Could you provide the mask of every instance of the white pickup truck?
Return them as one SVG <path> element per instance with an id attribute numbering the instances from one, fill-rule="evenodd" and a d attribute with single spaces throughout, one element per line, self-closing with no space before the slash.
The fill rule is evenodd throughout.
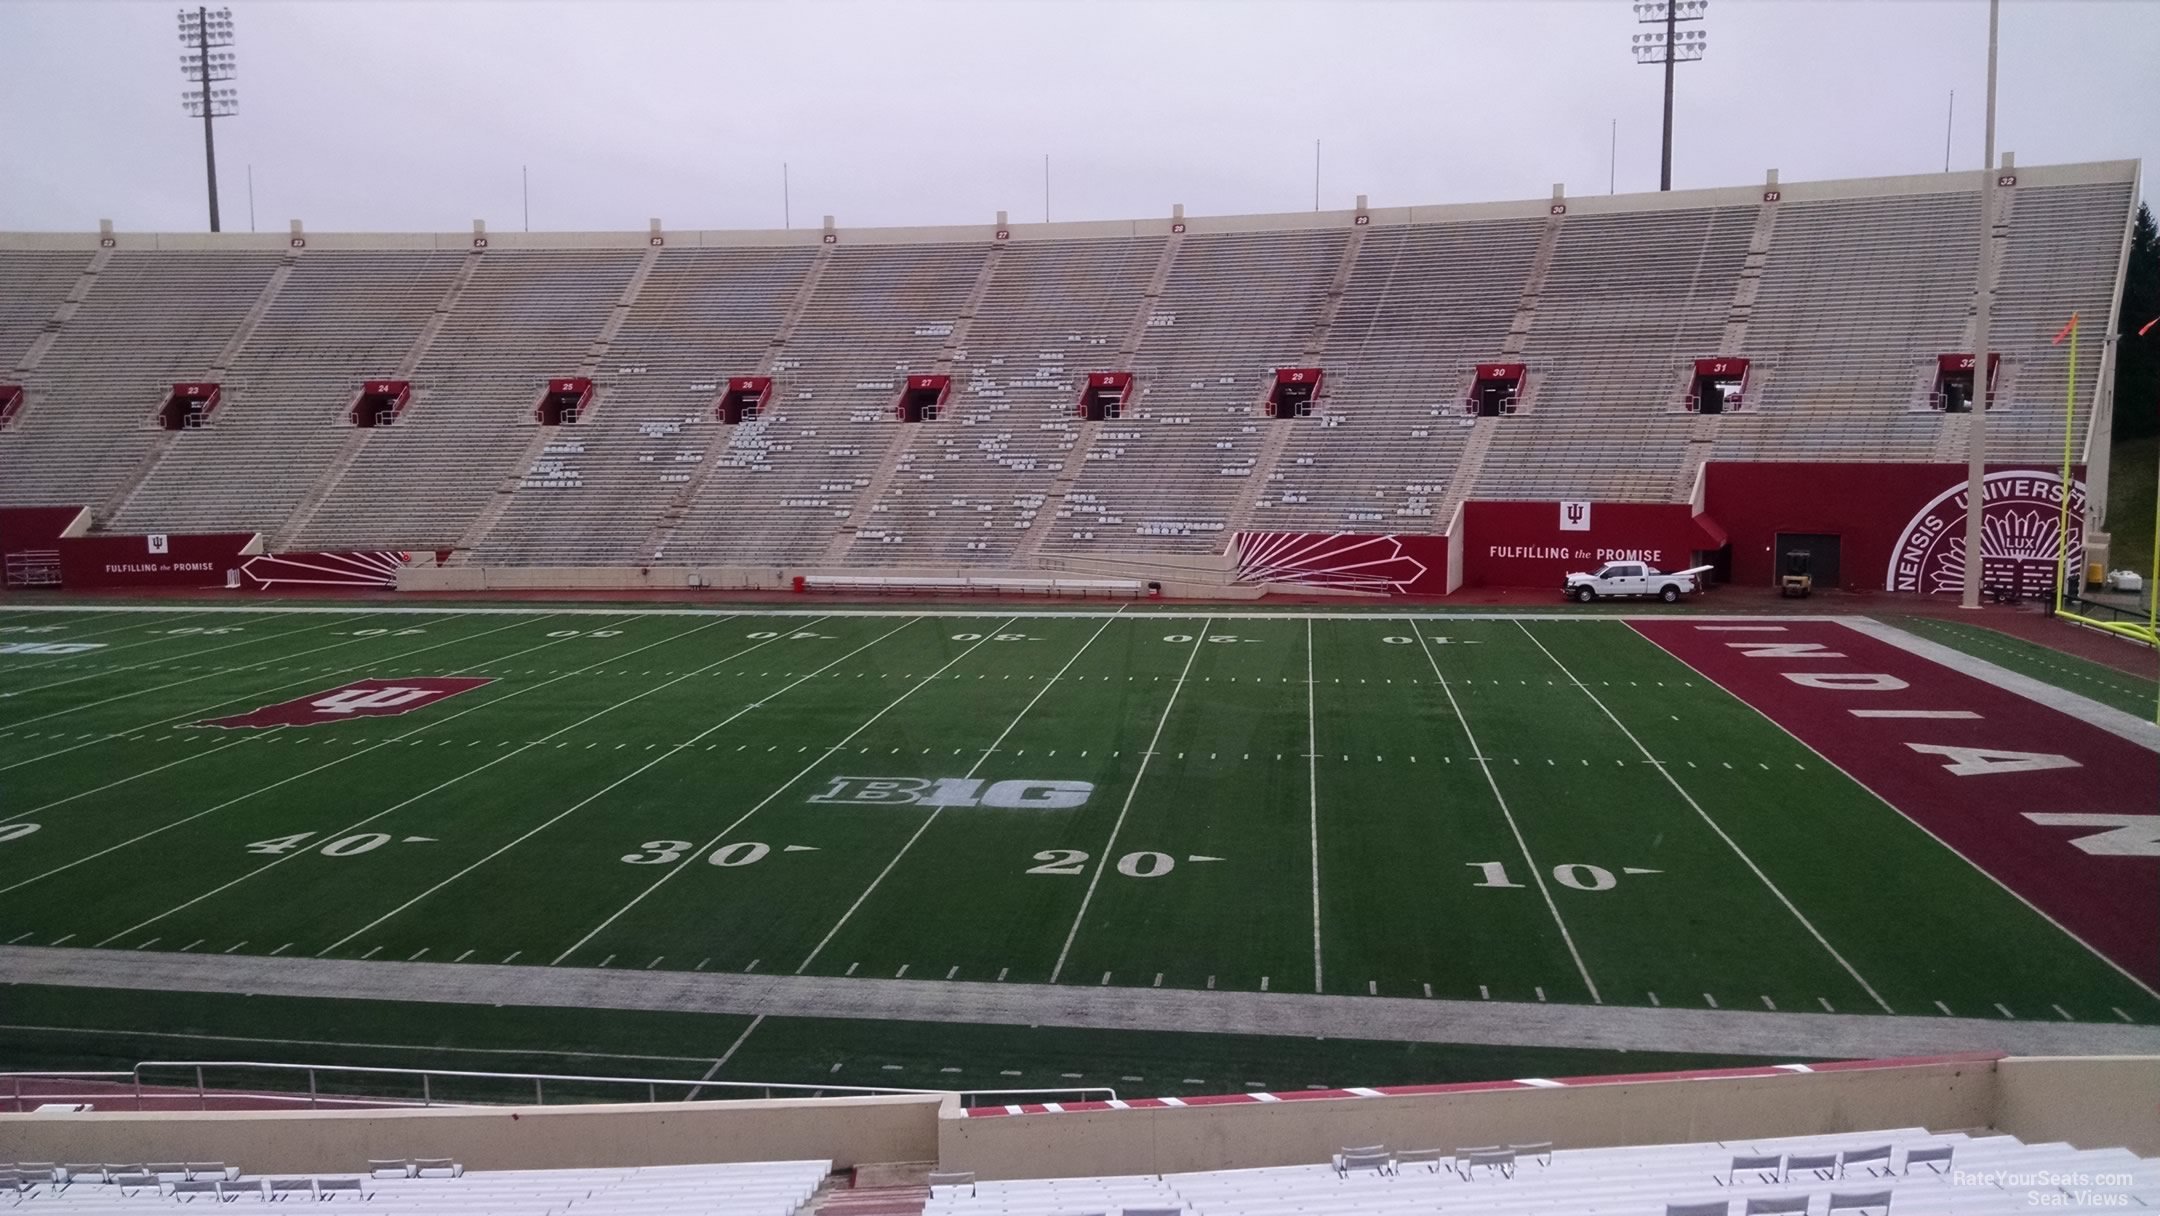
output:
<path id="1" fill-rule="evenodd" d="M 1595 573 L 1570 573 L 1565 577 L 1564 595 L 1586 604 L 1602 597 L 1657 597 L 1668 604 L 1701 589 L 1700 575 L 1712 568 L 1708 564 L 1677 572 L 1665 573 L 1640 562 L 1615 561 L 1607 563 Z"/>

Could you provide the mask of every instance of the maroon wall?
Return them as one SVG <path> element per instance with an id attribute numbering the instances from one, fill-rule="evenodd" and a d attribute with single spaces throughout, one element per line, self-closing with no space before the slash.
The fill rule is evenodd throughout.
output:
<path id="1" fill-rule="evenodd" d="M 1707 466 L 1706 508 L 1732 538 L 1732 582 L 1742 585 L 1767 585 L 1773 580 L 1775 536 L 1780 533 L 1822 533 L 1840 536 L 1840 579 L 1846 589 L 1940 591 L 1955 572 L 1952 553 L 1963 534 L 1965 465 L 1941 463 L 1853 464 L 1714 462 Z M 1995 465 L 1990 467 L 1985 511 L 1991 536 L 1987 552 L 2019 555 L 1988 560 L 1992 579 L 1999 560 L 2054 565 L 2059 470 L 2025 465 Z M 2074 565 L 2081 553 L 2082 464 L 2072 469 L 2080 484 L 2073 494 L 2071 552 Z"/>
<path id="2" fill-rule="evenodd" d="M 1579 530 L 1567 528 L 1563 504 L 1556 502 L 1467 502 L 1462 509 L 1464 586 L 1560 587 L 1567 573 L 1592 571 L 1608 560 L 1638 560 L 1668 571 L 1690 567 L 1695 551 L 1721 547 L 1723 539 L 1697 525 L 1689 504 L 1593 503 L 1577 522 L 1586 526 Z"/>
<path id="3" fill-rule="evenodd" d="M 1270 583 L 1368 591 L 1382 594 L 1436 596 L 1446 594 L 1448 573 L 1448 537 L 1440 535 L 1416 535 L 1278 532 L 1238 532 L 1233 539 L 1233 550 L 1238 562 L 1237 582 Z"/>
<path id="4" fill-rule="evenodd" d="M 245 560 L 241 552 L 256 540 L 256 533 L 230 533 L 222 534 L 166 535 L 164 553 L 152 552 L 151 537 L 141 535 L 64 538 L 55 543 L 60 555 L 63 588 L 70 590 L 113 587 L 178 586 L 225 586 L 228 571 L 238 569 Z"/>
<path id="5" fill-rule="evenodd" d="M 0 508 L 0 554 L 9 554 L 27 550 L 49 550 L 57 548 L 60 535 L 84 509 L 79 506 Z"/>

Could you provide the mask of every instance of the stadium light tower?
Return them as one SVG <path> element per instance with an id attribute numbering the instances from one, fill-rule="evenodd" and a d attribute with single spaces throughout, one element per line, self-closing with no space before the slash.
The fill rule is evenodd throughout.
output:
<path id="1" fill-rule="evenodd" d="M 1671 190 L 1675 64 L 1701 60 L 1707 45 L 1707 33 L 1701 29 L 1678 29 L 1680 23 L 1703 20 L 1709 0 L 1640 0 L 1632 5 L 1640 24 L 1664 26 L 1662 32 L 1634 34 L 1632 49 L 1638 64 L 1662 65 L 1664 70 L 1663 133 L 1660 190 Z"/>
<path id="2" fill-rule="evenodd" d="M 178 12 L 178 34 L 181 44 L 191 49 L 180 57 L 181 69 L 192 86 L 183 92 L 183 105 L 189 114 L 203 118 L 210 232 L 220 231 L 213 121 L 237 112 L 237 89 L 213 87 L 215 82 L 233 80 L 236 73 L 236 55 L 229 49 L 235 40 L 230 8 L 211 9 L 202 7 Z"/>

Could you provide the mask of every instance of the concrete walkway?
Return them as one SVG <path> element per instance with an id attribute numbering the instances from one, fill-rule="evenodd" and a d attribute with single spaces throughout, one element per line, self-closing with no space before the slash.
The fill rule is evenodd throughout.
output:
<path id="1" fill-rule="evenodd" d="M 2013 1054 L 2160 1054 L 2160 1027 L 2142 1025 L 1511 1003 L 1243 992 L 419 963 L 0 946 L 0 982 L 122 989 L 477 1004 L 1044 1026 L 1745 1055 L 1779 1059 L 1886 1057 L 1998 1049 Z"/>

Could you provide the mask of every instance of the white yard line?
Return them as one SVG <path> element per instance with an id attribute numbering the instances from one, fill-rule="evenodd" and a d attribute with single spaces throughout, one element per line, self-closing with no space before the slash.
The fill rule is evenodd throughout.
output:
<path id="1" fill-rule="evenodd" d="M 168 831 L 278 788 L 347 762 L 367 755 L 382 748 L 396 744 L 435 727 L 445 725 L 471 713 L 478 712 L 506 700 L 554 682 L 550 680 L 516 689 L 502 696 L 467 706 L 440 718 L 434 719 L 419 726 L 414 729 L 345 754 L 327 762 L 274 781 L 223 801 L 194 814 L 165 823 L 124 840 L 115 843 L 86 856 L 60 865 L 0 889 L 0 894 L 5 894 L 18 888 L 62 872 Z M 18 818 L 47 810 L 96 790 L 92 790 L 68 796 L 27 812 L 23 812 Z M 251 735 L 225 747 L 233 746 L 261 738 L 266 738 L 283 731 L 285 727 L 277 727 L 258 735 Z M 571 639 L 554 639 L 523 651 L 513 652 L 513 655 L 526 653 L 562 643 Z M 130 777 L 95 788 L 102 789 L 124 783 L 135 778 Z M 142 923 L 145 925 L 181 909 L 175 908 Z M 226 748 L 218 748 L 206 753 L 195 753 L 196 756 L 213 754 Z M 146 772 L 153 772 L 173 766 L 169 764 Z M 625 618 L 625 623 L 637 618 Z M 597 662 L 589 666 L 601 665 Z M 685 632 L 697 632 L 697 629 Z M 328 839 L 337 839 L 336 835 Z M 190 900 L 190 904 L 198 901 Z M 446 645 L 452 643 L 440 643 Z"/>
<path id="2" fill-rule="evenodd" d="M 1602 700 L 1521 623 L 1517 625 L 1568 680 L 1582 691 L 1627 738 L 1698 816 L 1731 850 L 1777 900 L 1859 986 L 1889 1015 L 1896 1011 L 1828 940 L 1723 828 L 1704 809 L 1672 772 L 1672 766 L 1658 763 L 1650 751 Z"/>
<path id="3" fill-rule="evenodd" d="M 1110 863 L 1112 851 L 1136 797 L 1171 713 L 1207 634 L 1207 626 L 1214 618 L 1206 619 L 1194 636 L 1193 648 L 1188 655 L 1148 744 L 1085 892 L 1079 908 L 1053 968 L 1049 982 L 1055 984 L 1060 976 L 1104 871 Z"/>
<path id="4" fill-rule="evenodd" d="M 1314 676 L 1313 623 L 1309 618 L 1306 622 L 1308 708 L 1308 782 L 1309 786 L 1313 948 L 1315 971 L 1314 992 L 1323 992 L 1320 872 L 1318 835 L 1316 684 Z"/>
<path id="5" fill-rule="evenodd" d="M 63 686 L 226 650 L 268 639 L 242 638 L 228 643 L 173 655 L 113 666 L 100 666 L 95 670 L 85 670 L 82 674 L 41 684 L 10 690 L 7 695 L 11 697 Z M 190 635 L 177 638 L 170 636 L 151 636 L 140 641 L 102 647 L 99 651 L 57 656 L 25 669 L 39 670 L 52 665 L 85 660 L 96 661 L 112 657 L 122 651 L 194 638 L 223 636 L 224 635 Z M 48 637 L 53 642 L 69 642 L 84 637 L 121 631 L 117 628 L 95 634 Z M 308 631 L 303 629 L 269 636 L 275 638 Z M 176 620 L 201 614 L 189 614 Z"/>
<path id="6" fill-rule="evenodd" d="M 2032 902 L 1982 865 L 1947 845 L 1885 797 L 1852 773 L 1836 763 L 1810 744 L 1788 731 L 1758 707 L 1724 689 L 1717 681 L 1681 658 L 1683 664 L 1700 676 L 1712 687 L 1723 691 L 1735 701 L 1755 713 L 1774 729 L 1786 735 L 1815 755 L 1823 764 L 1875 798 L 1884 806 L 1946 849 L 2037 915 L 2134 984 L 2142 991 L 2160 1001 L 2160 990 L 2155 987 L 2092 945 Z"/>
<path id="7" fill-rule="evenodd" d="M 1598 989 L 1545 881 L 1543 868 L 1538 865 L 1494 775 L 1486 753 L 1478 741 L 1452 690 L 1451 684 L 1440 669 L 1423 632 L 1413 624 L 1412 629 L 1462 729 L 1498 807 L 1525 860 L 1526 866 L 1563 940 L 1594 1003 L 1603 1004 Z"/>
<path id="8" fill-rule="evenodd" d="M 101 646 L 99 653 L 81 652 L 50 657 L 40 661 L 33 661 L 17 665 L 11 664 L 9 670 L 31 672 L 40 671 L 49 666 L 81 661 L 86 658 L 105 658 L 120 651 L 171 639 L 163 637 L 150 637 L 141 642 Z M 90 638 L 142 629 L 145 625 L 160 623 L 135 620 L 88 632 L 40 634 L 20 640 L 32 641 L 75 642 Z M 161 623 L 169 624 L 176 621 L 184 621 L 204 614 L 198 611 L 185 613 L 170 618 Z"/>
<path id="9" fill-rule="evenodd" d="M 636 767 L 627 773 L 606 784 L 590 795 L 586 795 L 560 812 L 558 812 L 536 827 L 532 827 L 522 834 L 501 847 L 490 853 L 470 866 L 466 866 L 453 875 L 450 875 L 427 890 L 424 890 L 412 898 L 394 907 L 377 918 L 368 922 L 350 933 L 347 933 L 336 942 L 332 942 L 320 950 L 315 950 L 315 957 L 321 957 L 336 948 L 350 942 L 363 933 L 380 926 L 384 920 L 389 920 L 398 916 L 409 907 L 413 907 L 439 890 L 446 888 L 466 875 L 471 875 L 476 868 L 481 868 L 493 860 L 508 852 L 538 835 L 541 834 L 554 825 L 578 812 L 598 799 L 602 799 L 614 791 L 625 782 L 629 782 L 645 771 L 674 756 L 680 752 L 689 752 L 690 747 L 695 747 L 709 735 L 729 724 L 736 719 L 757 708 L 765 708 L 765 703 L 793 689 L 811 678 L 815 678 L 827 670 L 854 657 L 872 646 L 877 646 L 882 639 L 887 639 L 902 629 L 908 629 L 904 624 L 899 624 L 885 633 L 881 633 L 869 641 L 864 641 L 864 644 L 840 656 L 831 663 L 827 663 L 814 672 L 809 672 L 803 676 L 797 676 L 793 682 L 772 693 L 766 693 L 751 704 L 745 704 L 739 711 L 735 711 L 723 719 L 719 719 L 713 726 L 708 726 L 683 743 L 675 743 L 653 758 Z M 716 663 L 707 663 L 696 672 L 688 672 L 682 676 L 677 676 L 672 680 L 667 680 L 667 685 L 658 685 L 641 693 L 637 693 L 637 698 L 630 698 L 621 704 L 629 704 L 629 700 L 636 700 L 647 693 L 651 693 L 669 685 L 673 685 L 687 679 L 717 667 L 723 663 L 731 663 L 736 659 L 740 659 L 751 650 L 755 650 L 760 646 L 766 646 L 773 641 L 778 641 L 779 637 L 768 637 L 763 641 L 757 646 L 751 646 L 742 650 L 736 654 L 728 654 L 727 659 L 722 659 Z M 516 957 L 516 952 L 512 952 L 512 957 Z M 609 708 L 616 708 L 616 706 L 609 706 Z M 600 711 L 600 713 L 607 713 L 607 711 Z"/>
<path id="10" fill-rule="evenodd" d="M 731 618 L 723 618 L 709 624 L 640 646 L 621 655 L 608 656 L 550 679 L 519 688 L 503 696 L 466 708 L 435 721 L 273 784 L 271 788 L 301 777 L 312 775 L 343 762 L 398 743 L 438 726 L 445 725 L 468 714 L 483 711 L 514 697 L 573 677 L 593 668 L 618 662 L 630 655 L 670 643 L 722 623 Z M 655 691 L 657 687 L 636 694 L 535 740 L 495 755 L 489 760 L 408 798 L 318 838 L 333 840 L 349 835 L 386 816 L 410 806 L 474 776 Z M 279 865 L 310 853 L 312 848 L 303 848 L 286 854 L 105 939 L 95 944 L 103 946 L 222 893 Z M 768 643 L 762 642 L 719 661 L 724 663 Z M 214 811 L 263 791 L 255 791 L 210 809 Z M 154 835 L 165 827 L 143 835 Z M 206 811 L 190 818 L 200 818 Z M 638 618 L 631 617 L 626 624 Z"/>
<path id="11" fill-rule="evenodd" d="M 174 717 L 162 718 L 130 728 L 100 733 L 94 738 L 6 765 L 0 765 L 1 772 L 125 736 L 155 729 L 186 725 L 198 715 L 249 697 L 243 696 L 227 699 Z M 0 818 L 0 823 L 11 822 L 32 813 L 139 779 L 148 775 L 266 737 L 277 732 L 273 731 L 246 734 L 230 742 L 196 752 L 185 757 L 71 794 L 30 811 Z M 373 665 L 401 662 L 414 655 L 475 640 L 516 627 L 514 623 L 467 636 L 436 642 L 328 672 L 322 676 L 273 686 L 250 696 L 261 696 L 299 685 L 316 683 L 322 678 L 343 674 Z"/>
<path id="12" fill-rule="evenodd" d="M 549 966 L 560 964 L 694 862 L 709 853 L 731 834 L 860 734 L 919 690 L 932 684 L 938 676 L 967 657 L 991 639 L 996 631 L 986 633 L 959 654 L 916 683 L 851 731 L 733 821 L 696 851 L 687 853 L 656 880 L 553 959 Z M 915 617 L 858 649 L 866 649 L 923 618 Z M 1009 625 L 1013 618 L 1007 617 L 1004 623 Z"/>
<path id="13" fill-rule="evenodd" d="M 795 974 L 802 974 L 849 921 L 940 816 L 944 807 L 934 808 L 925 820 L 795 969 Z M 1105 620 L 1043 685 L 988 747 L 982 751 L 964 775 L 964 779 L 973 777 L 1042 698 L 1055 686 L 1116 618 L 1114 616 Z"/>
<path id="14" fill-rule="evenodd" d="M 227 674 L 227 671 L 213 671 L 162 684 L 150 686 L 18 720 L 0 723 L 0 728 L 13 729 L 33 723 L 118 701 Z M 246 645 L 261 645 L 283 638 L 308 633 L 316 633 L 330 626 L 368 619 L 371 614 L 362 614 L 344 620 L 309 626 L 259 638 L 250 638 L 195 653 L 204 654 Z M 357 638 L 265 659 L 256 663 L 243 665 L 239 670 L 245 670 L 328 649 L 356 644 L 367 639 Z M 112 671 L 105 671 L 19 690 L 26 693 L 116 673 Z M 132 667 L 115 669 L 122 672 Z"/>
<path id="15" fill-rule="evenodd" d="M 744 1030 L 712 1064 L 698 1081 L 709 1082 L 728 1062 L 759 1027 L 765 1018 L 765 1013 L 756 1014 Z M 687 1102 L 694 1101 L 703 1086 L 701 1084 L 691 1088 L 683 1100 Z"/>
<path id="16" fill-rule="evenodd" d="M 351 942 L 362 933 L 366 933 L 380 926 L 384 920 L 390 920 L 396 916 L 400 916 L 407 909 L 416 905 L 436 892 L 460 880 L 465 875 L 469 875 L 489 862 L 513 849 L 537 836 L 559 822 L 586 808 L 599 799 L 602 799 L 630 780 L 647 771 L 664 760 L 694 747 L 715 731 L 726 726 L 736 719 L 757 708 L 761 708 L 772 698 L 778 698 L 778 695 L 782 695 L 797 685 L 801 685 L 804 681 L 819 675 L 829 667 L 833 667 L 839 663 L 844 663 L 850 657 L 878 644 L 881 641 L 906 628 L 904 623 L 903 626 L 896 626 L 892 629 L 874 637 L 854 650 L 850 650 L 830 663 L 826 663 L 815 672 L 809 672 L 803 676 L 800 676 L 778 691 L 774 693 L 765 693 L 762 697 L 751 704 L 745 704 L 739 711 L 735 711 L 723 719 L 719 719 L 713 726 L 708 726 L 683 743 L 674 743 L 658 756 L 651 758 L 628 773 L 625 773 L 612 782 L 608 782 L 589 795 L 586 795 L 560 812 L 551 816 L 536 827 L 532 827 L 522 834 L 518 834 L 514 840 L 510 840 L 507 845 L 503 845 L 494 851 L 490 851 L 490 853 L 470 866 L 466 866 L 453 875 L 450 875 L 427 890 L 424 890 L 412 898 L 394 907 L 377 918 L 368 922 L 351 933 L 347 933 L 336 942 L 332 942 L 320 950 L 315 950 L 315 955 L 321 957 L 329 952 L 338 948 L 347 942 Z M 716 663 L 709 663 L 704 667 L 700 667 L 700 672 L 705 672 L 713 667 L 718 667 L 723 663 L 731 663 L 751 650 L 755 650 L 760 646 L 766 646 L 773 641 L 778 641 L 779 637 L 767 637 L 766 641 L 761 641 L 758 645 L 743 651 L 738 654 L 731 654 L 726 659 L 722 659 Z M 692 672 L 686 676 L 677 676 L 672 680 L 666 680 L 671 686 L 699 673 L 697 672 Z M 658 685 L 641 693 L 637 693 L 640 698 L 651 691 L 658 691 L 663 687 L 667 687 L 667 685 Z M 637 700 L 637 698 L 631 698 L 631 700 Z M 629 704 L 629 702 L 624 702 L 624 704 Z"/>

